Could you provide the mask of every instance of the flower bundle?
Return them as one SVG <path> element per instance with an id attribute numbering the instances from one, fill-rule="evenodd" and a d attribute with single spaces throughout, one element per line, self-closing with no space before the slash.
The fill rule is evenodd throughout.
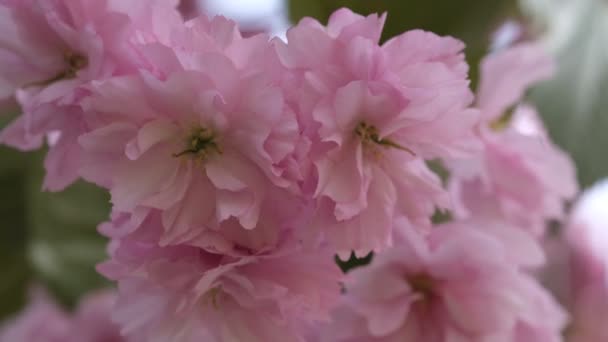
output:
<path id="1" fill-rule="evenodd" d="M 109 259 L 97 270 L 117 284 L 117 301 L 111 315 L 125 341 L 245 341 L 249 342 L 334 341 L 473 341 L 486 342 L 559 341 L 568 319 L 564 311 L 536 279 L 533 271 L 546 262 L 542 246 L 548 220 L 563 220 L 566 202 L 578 194 L 574 167 L 569 158 L 552 144 L 534 108 L 522 100 L 528 87 L 551 76 L 554 66 L 539 46 L 528 42 L 491 54 L 482 62 L 480 85 L 476 95 L 471 90 L 462 41 L 419 30 L 409 31 L 380 44 L 385 15 L 360 16 L 344 8 L 332 14 L 327 25 L 306 18 L 288 31 L 287 42 L 261 34 L 243 38 L 236 23 L 222 17 L 198 17 L 184 22 L 174 0 L 0 0 L 0 99 L 16 98 L 23 113 L 0 133 L 0 142 L 27 151 L 47 145 L 45 189 L 58 192 L 81 178 L 107 189 L 113 206 L 111 218 L 98 229 L 109 240 Z M 374 253 L 371 264 L 343 275 L 333 257 L 348 258 L 353 251 L 358 257 Z M 440 160 L 450 176 L 443 180 L 429 168 L 429 160 Z M 436 224 L 430 219 L 437 210 L 452 212 L 451 222 Z"/>

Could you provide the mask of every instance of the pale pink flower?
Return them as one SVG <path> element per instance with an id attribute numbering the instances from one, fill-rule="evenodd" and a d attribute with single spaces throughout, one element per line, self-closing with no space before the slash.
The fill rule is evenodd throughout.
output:
<path id="1" fill-rule="evenodd" d="M 522 282 L 522 293 L 525 293 L 526 309 L 521 311 L 517 324 L 511 334 L 507 335 L 505 342 L 560 342 L 564 340 L 563 334 L 568 326 L 570 317 L 546 288 L 542 287 L 537 281 L 530 277 L 526 277 Z M 489 339 L 488 342 L 493 342 L 493 339 Z M 495 341 L 504 341 L 499 339 Z"/>
<path id="2" fill-rule="evenodd" d="M 574 207 L 565 234 L 566 239 L 571 246 L 576 259 L 581 262 L 576 269 L 581 271 L 582 280 L 593 281 L 602 281 L 608 284 L 608 254 L 606 250 L 608 243 L 608 211 L 606 210 L 608 206 L 608 180 L 600 181 L 590 189 L 584 192 Z"/>
<path id="3" fill-rule="evenodd" d="M 542 46 L 536 43 L 521 43 L 489 55 L 481 62 L 480 69 L 481 75 L 479 88 L 477 94 L 477 106 L 482 111 L 482 115 L 486 123 L 500 118 L 507 110 L 521 102 L 528 88 L 553 76 L 555 69 L 555 62 L 547 53 Z"/>
<path id="4" fill-rule="evenodd" d="M 365 18 L 343 8 L 332 15 L 326 27 L 311 19 L 304 19 L 287 33 L 288 43 L 274 41 L 281 60 L 294 76 L 285 86 L 288 100 L 295 103 L 297 115 L 305 134 L 312 142 L 310 154 L 318 179 L 314 195 L 320 202 L 319 229 L 324 230 L 339 251 L 347 252 L 353 249 L 360 253 L 383 249 L 390 245 L 392 221 L 398 207 L 413 221 L 426 221 L 437 207 L 448 206 L 438 178 L 427 169 L 422 160 L 442 156 L 460 157 L 469 155 L 478 147 L 472 129 L 477 122 L 477 112 L 467 108 L 473 100 L 466 73 L 468 69 L 462 53 L 463 43 L 451 38 L 443 38 L 424 31 L 410 31 L 380 46 L 379 41 L 386 16 L 371 15 Z"/>
<path id="5" fill-rule="evenodd" d="M 128 340 L 120 335 L 119 327 L 111 321 L 110 313 L 114 304 L 115 294 L 111 291 L 102 291 L 91 293 L 82 298 L 74 312 L 69 313 L 55 303 L 43 291 L 39 290 L 34 293 L 31 301 L 22 313 L 14 319 L 5 323 L 0 330 L 0 341 L 5 342 L 124 342 Z"/>
<path id="6" fill-rule="evenodd" d="M 77 137 L 89 128 L 78 108 L 79 101 L 89 93 L 81 87 L 94 80 L 103 79 L 118 75 L 133 73 L 137 54 L 130 42 L 134 29 L 131 16 L 142 15 L 135 12 L 136 1 L 89 0 L 61 1 L 44 0 L 6 1 L 0 2 L 0 32 L 0 99 L 15 95 L 20 103 L 23 114 L 14 121 L 0 133 L 0 142 L 25 150 L 40 148 L 47 137 L 51 150 L 45 162 L 47 172 L 44 187 L 50 190 L 60 190 L 73 182 L 78 176 L 78 165 L 81 152 L 76 141 Z M 164 13 L 175 11 L 169 2 L 165 2 Z M 156 7 L 156 3 L 148 3 L 149 7 Z"/>
<path id="7" fill-rule="evenodd" d="M 568 309 L 571 315 L 571 323 L 565 335 L 568 342 L 599 342 L 608 340 L 608 329 L 605 322 L 608 317 L 608 255 L 606 254 L 608 217 L 606 209 L 608 202 L 607 182 L 603 181 L 584 193 L 574 207 L 569 220 L 558 233 L 548 236 L 545 243 L 548 257 L 548 265 L 539 272 L 539 277 L 543 282 Z"/>
<path id="8" fill-rule="evenodd" d="M 329 319 L 329 313 L 340 296 L 341 272 L 334 262 L 332 254 L 324 249 L 307 249 L 285 236 L 278 248 L 239 256 L 215 254 L 206 249 L 190 245 L 159 247 L 152 242 L 141 241 L 140 237 L 127 236 L 121 240 L 114 240 L 111 250 L 112 259 L 97 268 L 105 275 L 118 282 L 120 296 L 114 316 L 115 321 L 121 325 L 126 335 L 143 337 L 147 341 L 194 341 L 197 336 L 208 336 L 208 341 L 303 341 L 303 335 L 310 324 Z"/>
<path id="9" fill-rule="evenodd" d="M 123 337 L 120 333 L 119 328 L 111 319 L 111 312 L 114 306 L 116 299 L 116 293 L 111 290 L 94 292 L 86 295 L 80 299 L 78 306 L 72 315 L 70 332 L 68 337 L 66 337 L 66 341 L 81 342 L 126 342 L 127 338 Z"/>
<path id="10" fill-rule="evenodd" d="M 451 187 L 452 193 L 456 198 L 454 212 L 460 223 L 466 225 L 470 228 L 481 230 L 486 234 L 494 236 L 497 240 L 504 244 L 512 262 L 525 267 L 537 267 L 543 265 L 546 260 L 544 252 L 537 235 L 530 233 L 530 221 L 524 212 L 507 212 L 494 192 L 479 179 L 468 181 L 452 182 Z M 536 223 L 539 227 L 544 227 L 545 222 L 539 219 Z"/>
<path id="11" fill-rule="evenodd" d="M 330 329 L 329 334 L 335 336 L 326 341 L 401 341 L 406 340 L 432 342 L 453 341 L 533 341 L 512 337 L 548 334 L 552 336 L 558 336 L 565 323 L 565 316 L 559 307 L 532 278 L 520 271 L 510 260 L 501 242 L 477 231 L 453 224 L 443 225 L 434 229 L 426 239 L 412 232 L 406 221 L 400 219 L 394 248 L 374 256 L 371 266 L 352 270 L 346 283 L 346 308 L 350 308 L 354 314 L 345 314 L 345 318 L 352 329 L 341 326 L 340 316 L 336 316 L 338 329 Z"/>
<path id="12" fill-rule="evenodd" d="M 478 214 L 484 209 L 486 216 L 491 212 L 497 219 L 512 223 L 516 227 L 530 231 L 535 236 L 543 235 L 548 219 L 563 219 L 565 202 L 573 198 L 578 190 L 574 165 L 570 158 L 551 141 L 535 109 L 521 101 L 527 87 L 550 76 L 553 69 L 553 63 L 540 47 L 532 44 L 522 44 L 491 55 L 482 62 L 480 88 L 478 94 L 477 105 L 482 112 L 483 120 L 478 129 L 479 135 L 484 144 L 484 152 L 477 159 L 448 162 L 452 175 L 452 187 L 456 200 L 461 205 L 457 213 L 461 218 Z"/>
<path id="13" fill-rule="evenodd" d="M 164 240 L 168 242 L 180 239 L 195 229 L 214 226 L 233 217 L 246 229 L 256 228 L 264 200 L 274 187 L 287 188 L 290 184 L 282 175 L 283 169 L 279 164 L 291 153 L 298 135 L 298 125 L 283 98 L 281 89 L 275 86 L 262 74 L 239 71 L 229 59 L 218 54 L 209 54 L 207 70 L 174 72 L 167 80 L 159 80 L 145 73 L 140 77 L 117 78 L 92 85 L 93 94 L 85 106 L 105 117 L 114 118 L 104 126 L 80 137 L 79 141 L 87 153 L 82 172 L 84 178 L 110 188 L 115 211 L 131 212 L 138 208 L 163 210 L 163 223 L 168 233 Z"/>
<path id="14" fill-rule="evenodd" d="M 278 52 L 284 65 L 292 70 L 301 80 L 302 84 L 294 90 L 296 95 L 302 99 L 300 105 L 304 116 L 311 114 L 319 102 L 339 101 L 338 90 L 360 80 L 371 92 L 380 88 L 393 88 L 394 97 L 399 97 L 402 101 L 385 120 L 389 120 L 393 125 L 392 129 L 376 127 L 380 139 L 389 140 L 424 158 L 469 154 L 477 149 L 477 142 L 473 135 L 472 127 L 477 123 L 477 112 L 466 108 L 474 101 L 467 77 L 468 66 L 462 52 L 465 44 L 450 37 L 440 37 L 425 31 L 409 31 L 392 39 L 380 46 L 379 41 L 386 16 L 371 15 L 365 18 L 346 9 L 341 9 L 332 14 L 326 27 L 308 17 L 287 32 L 288 44 L 275 39 Z M 376 123 L 372 113 L 358 113 L 358 119 L 372 126 L 385 124 L 388 122 Z M 328 121 L 339 115 L 334 113 Z"/>
<path id="15" fill-rule="evenodd" d="M 71 326 L 69 316 L 42 291 L 35 291 L 28 306 L 16 317 L 3 323 L 0 327 L 0 342 L 63 342 L 70 331 Z"/>

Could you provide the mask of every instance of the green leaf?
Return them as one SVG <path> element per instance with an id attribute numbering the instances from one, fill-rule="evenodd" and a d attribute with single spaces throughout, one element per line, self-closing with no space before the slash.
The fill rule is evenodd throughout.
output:
<path id="1" fill-rule="evenodd" d="M 83 293 L 108 284 L 95 272 L 94 265 L 105 258 L 105 240 L 96 231 L 96 226 L 107 218 L 109 210 L 108 196 L 105 192 L 93 186 L 79 182 L 62 193 L 48 193 L 40 191 L 44 173 L 42 162 L 45 152 L 31 153 L 24 153 L 0 145 L 0 214 L 2 218 L 2 227 L 0 231 L 0 266 L 3 271 L 2 281 L 0 285 L 0 320 L 18 311 L 26 302 L 28 289 L 34 285 L 41 285 L 49 289 L 63 304 L 72 305 Z"/>
<path id="2" fill-rule="evenodd" d="M 109 212 L 109 199 L 106 192 L 89 184 L 78 182 L 61 193 L 41 192 L 43 173 L 41 166 L 41 157 L 31 163 L 27 189 L 28 212 L 30 237 L 27 248 L 28 257 L 35 277 L 43 282 L 63 303 L 71 305 L 83 294 L 93 289 L 106 286 L 106 282 L 95 270 L 93 266 L 104 259 L 106 240 L 97 233 L 96 228 L 99 223 L 107 219 Z"/>
<path id="3" fill-rule="evenodd" d="M 98 224 L 107 219 L 110 207 L 108 194 L 104 191 L 84 182 L 78 182 L 61 193 L 42 192 L 42 181 L 44 176 L 43 159 L 46 152 L 25 153 L 0 145 L 0 214 L 2 218 L 2 228 L 0 232 L 0 266 L 3 271 L 3 280 L 0 286 L 0 320 L 18 311 L 27 301 L 27 294 L 31 286 L 40 285 L 46 288 L 66 306 L 74 305 L 80 296 L 94 289 L 109 285 L 95 270 L 94 266 L 105 258 L 106 239 L 99 235 L 96 230 Z M 17 116 L 11 114 L 0 115 L 0 130 Z"/>
<path id="4" fill-rule="evenodd" d="M 13 164 L 14 168 L 3 168 L 0 172 L 0 187 L 1 191 L 0 202 L 0 217 L 2 217 L 2 228 L 0 232 L 0 266 L 2 270 L 2 282 L 0 282 L 0 320 L 20 308 L 26 300 L 26 290 L 30 277 L 30 269 L 25 251 L 27 240 L 25 194 L 22 189 L 25 182 L 24 171 Z M 0 147 L 0 157 L 3 161 L 14 158 L 11 151 Z"/>

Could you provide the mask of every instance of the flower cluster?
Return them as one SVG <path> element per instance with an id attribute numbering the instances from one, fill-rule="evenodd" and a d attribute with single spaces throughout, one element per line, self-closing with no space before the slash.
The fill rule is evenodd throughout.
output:
<path id="1" fill-rule="evenodd" d="M 370 267 L 353 270 L 349 275 L 349 291 L 343 307 L 337 311 L 336 321 L 343 328 L 330 330 L 324 338 L 328 341 L 425 341 L 433 342 L 452 341 L 560 341 L 560 332 L 566 325 L 566 315 L 556 303 L 531 276 L 521 271 L 518 264 L 509 261 L 509 252 L 499 241 L 461 224 L 449 224 L 440 226 L 424 239 L 412 233 L 407 221 L 403 220 L 395 237 L 402 246 L 377 256 Z"/>
<path id="2" fill-rule="evenodd" d="M 287 32 L 287 42 L 261 34 L 243 38 L 236 24 L 222 17 L 182 19 L 173 0 L 0 0 L 0 99 L 15 97 L 23 113 L 0 133 L 1 142 L 26 151 L 47 145 L 45 189 L 59 191 L 81 177 L 110 191 L 113 215 L 98 230 L 110 239 L 110 259 L 97 269 L 119 286 L 113 317 L 125 338 L 147 341 L 404 341 L 558 341 L 567 316 L 527 270 L 545 262 L 538 240 L 543 238 L 546 220 L 564 217 L 563 203 L 577 194 L 573 165 L 550 141 L 532 106 L 520 103 L 526 86 L 551 75 L 552 65 L 535 45 L 521 45 L 489 56 L 482 65 L 482 80 L 477 100 L 470 88 L 462 41 L 414 29 L 380 44 L 385 15 L 360 16 L 344 8 L 332 14 L 327 25 L 306 18 Z M 360 257 L 375 252 L 371 266 L 343 275 L 332 256 L 348 257 L 353 252 Z M 440 158 L 451 174 L 447 187 L 426 162 Z M 434 227 L 431 218 L 437 209 L 452 210 L 455 221 Z"/>

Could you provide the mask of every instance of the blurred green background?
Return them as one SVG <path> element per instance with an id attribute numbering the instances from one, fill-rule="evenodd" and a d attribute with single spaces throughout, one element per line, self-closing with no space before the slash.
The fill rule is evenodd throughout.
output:
<path id="1" fill-rule="evenodd" d="M 608 31 L 608 2 L 600 0 L 463 0 L 456 1 L 434 0 L 292 0 L 289 5 L 290 17 L 294 22 L 305 16 L 314 16 L 324 22 L 333 10 L 345 6 L 361 13 L 389 12 L 384 39 L 409 29 L 420 28 L 457 37 L 467 42 L 467 56 L 472 66 L 471 75 L 474 82 L 477 77 L 477 63 L 487 51 L 491 35 L 505 20 L 514 19 L 524 23 L 528 35 L 543 39 L 559 63 L 559 72 L 554 79 L 539 86 L 531 92 L 530 98 L 540 109 L 555 141 L 572 154 L 579 168 L 579 180 L 585 188 L 608 174 L 608 159 L 606 155 L 608 146 L 608 115 L 604 112 L 608 106 Z M 71 305 L 84 291 L 107 285 L 92 267 L 104 257 L 105 241 L 96 233 L 95 226 L 107 218 L 109 210 L 108 198 L 106 194 L 90 185 L 79 183 L 60 194 L 41 193 L 43 151 L 32 153 L 20 153 L 5 147 L 0 147 L 0 214 L 2 218 L 0 242 L 0 266 L 3 270 L 3 280 L 0 284 L 0 319 L 12 313 L 23 304 L 28 288 L 31 284 L 43 284 L 66 305 Z M 0 128 L 10 120 L 10 115 L 0 116 Z"/>

